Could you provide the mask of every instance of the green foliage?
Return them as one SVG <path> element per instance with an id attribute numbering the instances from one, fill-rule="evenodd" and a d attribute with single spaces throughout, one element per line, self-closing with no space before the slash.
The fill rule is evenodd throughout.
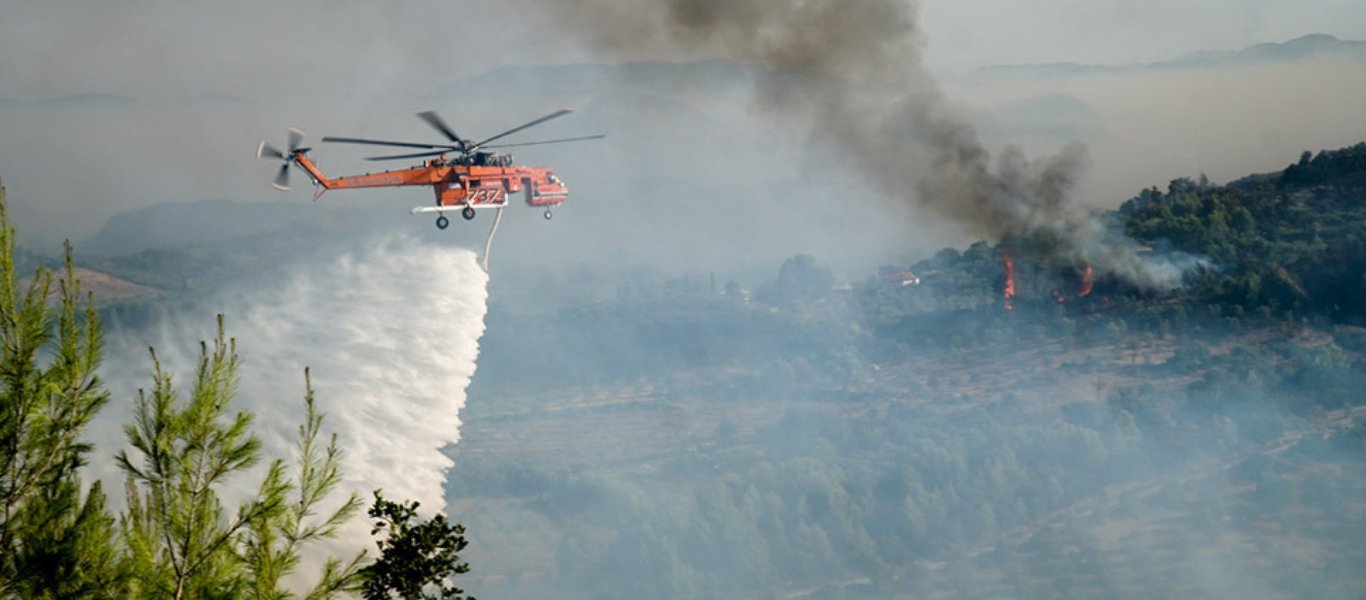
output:
<path id="1" fill-rule="evenodd" d="M 335 433 L 325 448 L 320 448 L 319 438 L 323 416 L 316 408 L 308 370 L 305 370 L 306 421 L 298 429 L 298 474 L 291 490 L 297 497 L 280 510 L 266 513 L 251 521 L 241 540 L 241 551 L 251 583 L 246 597 L 260 599 L 281 599 L 293 597 L 281 588 L 281 579 L 298 567 L 301 559 L 301 545 L 335 536 L 340 526 L 358 512 L 362 504 L 354 492 L 335 510 L 320 520 L 310 519 L 318 507 L 341 482 L 340 456 Z M 335 557 L 327 558 L 319 580 L 304 597 L 309 599 L 326 598 L 343 591 L 355 591 L 359 581 L 360 564 L 364 557 L 363 551 L 346 563 Z"/>
<path id="2" fill-rule="evenodd" d="M 1307 186 L 1325 183 L 1341 179 L 1344 174 L 1353 174 L 1358 182 L 1366 182 L 1361 176 L 1366 173 L 1366 142 L 1335 151 L 1322 151 L 1315 155 L 1308 151 L 1304 152 L 1297 163 L 1290 165 L 1281 173 L 1280 182 L 1281 186 Z"/>
<path id="3" fill-rule="evenodd" d="M 1366 143 L 1351 147 L 1314 156 L 1308 153 L 1277 176 L 1254 176 L 1222 186 L 1201 186 L 1184 179 L 1174 180 L 1165 194 L 1153 188 L 1126 202 L 1120 209 L 1126 233 L 1134 239 L 1208 257 L 1219 268 L 1196 281 L 1190 293 L 1217 305 L 1226 317 L 1266 309 L 1264 313 L 1280 315 L 1324 314 L 1337 319 L 1360 319 L 1366 311 L 1366 205 L 1360 201 L 1366 193 Z"/>
<path id="4" fill-rule="evenodd" d="M 458 553 L 467 546 L 463 526 L 459 523 L 449 525 L 444 515 L 439 514 L 427 521 L 417 521 L 418 502 L 397 503 L 385 500 L 377 489 L 374 502 L 367 514 L 376 520 L 371 533 L 375 535 L 384 530 L 387 538 L 377 541 L 380 557 L 362 570 L 363 596 L 366 600 L 388 600 L 396 596 L 404 600 L 426 599 L 473 600 L 451 584 L 450 578 L 469 571 L 469 564 L 460 562 Z M 423 591 L 435 587 L 434 594 Z"/>
<path id="5" fill-rule="evenodd" d="M 287 481 L 283 461 L 270 463 L 256 496 L 228 515 L 217 492 L 260 459 L 260 444 L 251 432 L 252 414 L 228 412 L 238 380 L 235 345 L 225 337 L 221 315 L 212 348 L 203 344 L 192 391 L 183 402 L 153 351 L 154 376 L 151 393 L 140 392 L 133 421 L 124 429 L 136 455 L 121 450 L 115 459 L 127 475 L 127 510 L 118 521 L 108 513 L 102 484 L 96 480 L 83 495 L 78 472 L 93 448 L 80 439 L 82 431 L 109 398 L 96 373 L 103 350 L 103 333 L 91 299 L 82 297 L 69 245 L 61 277 L 39 265 L 26 283 L 19 280 L 14 230 L 9 227 L 0 186 L 0 503 L 0 598 L 294 598 L 280 583 L 300 565 L 303 545 L 335 536 L 340 526 L 358 512 L 362 504 L 354 494 L 323 516 L 315 514 L 341 482 L 340 455 L 335 434 L 324 447 L 321 439 L 323 416 L 316 408 L 311 383 L 305 371 L 305 422 L 299 427 L 297 477 Z M 319 580 L 303 597 L 320 599 L 358 590 L 363 552 L 346 561 L 328 557 Z"/>
<path id="6" fill-rule="evenodd" d="M 0 355 L 0 506 L 0 593 L 37 598 L 115 596 L 123 577 L 114 559 L 110 520 L 105 513 L 103 492 L 97 483 L 82 497 L 79 471 L 92 447 L 79 439 L 82 431 L 109 397 L 96 374 L 102 350 L 102 333 L 88 301 L 80 308 L 82 296 L 67 247 L 66 267 L 58 283 L 56 308 L 48 303 L 54 278 L 50 270 L 39 267 L 27 284 L 21 284 L 16 273 L 14 231 L 9 225 L 0 187 L 0 343 L 4 354 Z"/>
<path id="7" fill-rule="evenodd" d="M 136 595 L 182 598 L 238 597 L 247 592 L 232 542 L 256 520 L 269 519 L 283 508 L 288 487 L 282 461 L 272 462 L 256 496 L 239 507 L 235 516 L 227 517 L 216 492 L 230 477 L 253 466 L 260 459 L 259 441 L 250 431 L 252 416 L 244 411 L 230 416 L 227 411 L 237 383 L 235 343 L 225 339 L 221 317 L 212 349 L 203 345 L 193 388 L 187 400 L 180 402 L 170 374 L 164 371 L 153 353 L 154 372 L 152 393 L 140 392 L 133 423 L 124 428 L 130 444 L 141 457 L 137 461 L 122 449 L 117 456 L 118 465 L 128 474 L 128 509 L 122 521 L 122 533 L 130 548 L 130 559 L 138 576 L 133 584 Z"/>
<path id="8" fill-rule="evenodd" d="M 282 599 L 295 597 L 282 586 L 282 579 L 299 567 L 303 545 L 335 536 L 339 527 L 359 510 L 360 502 L 354 494 L 321 519 L 314 513 L 341 481 L 340 453 L 334 436 L 325 448 L 320 445 L 323 415 L 316 409 L 310 379 L 305 371 L 305 421 L 298 429 L 298 470 L 295 482 L 287 481 L 283 460 L 271 462 L 255 497 L 241 505 L 234 516 L 228 516 L 216 495 L 232 476 L 250 468 L 259 460 L 259 441 L 250 432 L 252 415 L 241 411 L 229 417 L 228 408 L 237 385 L 235 344 L 225 338 L 221 316 L 218 334 L 211 347 L 203 346 L 193 390 L 186 402 L 179 402 L 171 377 L 154 357 L 154 390 L 139 396 L 134 423 L 126 428 L 130 443 L 142 456 L 136 463 L 125 451 L 118 454 L 118 462 L 128 475 L 128 509 L 122 520 L 122 534 L 128 548 L 127 561 L 136 577 L 131 586 L 136 594 L 152 596 Z M 310 599 L 327 598 L 358 589 L 362 552 L 345 562 L 329 556 L 319 579 L 303 596 Z"/>
<path id="9" fill-rule="evenodd" d="M 99 480 L 92 484 L 83 503 L 77 506 L 80 496 L 76 481 L 66 481 L 44 490 L 40 500 L 31 507 L 31 518 L 39 525 L 28 532 L 13 558 L 22 570 L 11 591 L 24 598 L 89 598 L 118 597 L 125 586 L 127 574 L 120 563 L 116 552 L 114 519 L 105 512 L 105 497 Z"/>
<path id="10" fill-rule="evenodd" d="M 1339 150 L 1306 155 L 1281 173 L 1253 176 L 1222 186 L 1184 178 L 1171 181 L 1164 192 L 1156 187 L 1144 190 L 1103 219 L 1118 231 L 1157 253 L 1179 252 L 1209 261 L 1188 273 L 1185 288 L 1166 295 L 1183 303 L 1212 306 L 1211 316 L 1237 323 L 1325 316 L 1337 321 L 1359 323 L 1366 320 L 1366 199 L 1366 147 L 1366 143 Z M 1027 234 L 992 245 L 979 241 L 960 254 L 945 250 L 908 268 L 923 279 L 919 285 L 897 288 L 875 278 L 857 288 L 855 297 L 873 330 L 891 337 L 903 337 L 907 318 L 1002 305 L 1002 253 L 1013 255 L 1017 289 L 1016 308 L 1066 301 L 1065 311 L 1073 316 L 1096 312 L 1099 302 L 1114 302 L 1107 312 L 1126 320 L 1149 318 L 1139 313 L 1156 310 L 1153 295 L 1101 274 L 1095 282 L 1095 293 L 1082 300 L 1076 297 L 1084 265 L 1061 260 L 1048 250 L 1052 241 L 1046 234 Z"/>

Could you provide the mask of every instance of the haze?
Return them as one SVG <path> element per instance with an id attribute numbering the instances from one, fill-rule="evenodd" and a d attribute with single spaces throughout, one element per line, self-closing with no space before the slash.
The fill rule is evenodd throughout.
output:
<path id="1" fill-rule="evenodd" d="M 419 110 L 438 109 L 461 131 L 492 132 L 562 106 L 581 109 L 605 97 L 640 114 L 639 98 L 623 100 L 610 85 L 555 97 L 487 86 L 473 91 L 455 82 L 506 67 L 647 60 L 682 61 L 708 58 L 659 52 L 627 56 L 602 55 L 556 22 L 558 17 L 535 3 L 430 2 L 399 5 L 243 2 L 220 8 L 141 0 L 130 4 L 13 2 L 0 28 L 0 163 L 26 242 L 50 251 L 64 238 L 82 241 L 120 211 L 163 203 L 208 199 L 302 204 L 305 192 L 282 195 L 267 187 L 272 168 L 251 155 L 260 138 L 279 142 L 290 125 L 311 134 L 426 139 L 431 133 L 411 115 Z M 991 10 L 940 0 L 922 4 L 925 64 L 982 130 L 988 146 L 1021 142 L 1035 157 L 1058 151 L 1070 132 L 1028 137 L 1001 127 L 992 111 L 1019 99 L 1069 93 L 1097 115 L 1096 127 L 1082 133 L 1094 159 L 1078 183 L 1081 203 L 1111 208 L 1143 187 L 1202 173 L 1216 179 L 1276 168 L 1300 150 L 1338 147 L 1366 136 L 1366 110 L 1353 101 L 1366 87 L 1366 68 L 1359 63 L 1222 71 L 1217 78 L 1146 73 L 1060 82 L 965 82 L 976 66 L 1067 61 L 1089 64 L 1129 64 L 1155 61 L 1200 50 L 1230 50 L 1320 31 L 1345 39 L 1366 38 L 1366 9 L 1352 2 L 1077 3 L 1068 1 L 996 3 Z M 734 268 L 737 255 L 765 263 L 810 250 L 851 271 L 875 262 L 900 262 L 946 244 L 970 243 L 976 234 L 928 215 L 879 201 L 863 179 L 840 170 L 805 176 L 828 149 L 808 146 L 804 131 L 760 114 L 743 93 L 724 96 L 635 89 L 639 93 L 675 101 L 730 137 L 695 132 L 693 139 L 671 140 L 672 131 L 633 131 L 618 110 L 565 119 L 540 134 L 609 132 L 611 138 L 597 146 L 526 148 L 519 160 L 556 165 L 576 191 L 562 228 L 534 231 L 565 262 L 601 262 L 612 256 L 649 264 L 691 249 L 703 268 Z M 323 210 L 390 209 L 397 214 L 428 199 L 420 189 L 328 195 Z M 732 168 L 707 181 L 679 178 L 683 186 L 655 200 L 635 194 L 640 182 L 702 166 L 715 176 L 718 163 Z M 735 174 L 793 187 L 786 202 L 768 202 L 725 184 Z M 323 145 L 314 155 L 333 172 L 370 169 L 351 148 Z M 830 196 L 852 193 L 867 200 L 831 207 Z M 565 233 L 589 228 L 592 244 Z M 511 238 L 528 224 L 513 220 Z M 533 245 L 526 258 L 545 254 Z M 511 257 L 526 247 L 514 242 Z"/>
<path id="2" fill-rule="evenodd" d="M 255 413 L 269 453 L 288 456 L 305 365 L 346 455 L 349 491 L 381 486 L 467 523 L 474 595 L 511 598 L 868 597 L 1360 597 L 1366 571 L 1360 388 L 1366 386 L 1360 159 L 1366 120 L 1366 7 L 1359 2 L 1003 0 L 989 4 L 933 0 L 543 0 L 214 4 L 132 2 L 7 2 L 0 24 L 0 163 L 11 219 L 26 247 L 53 255 L 69 237 L 90 281 L 127 291 L 121 300 L 97 296 L 110 334 L 103 370 L 115 397 L 91 428 L 90 474 L 119 482 L 112 461 L 153 344 L 169 369 L 187 374 L 214 313 L 222 313 L 245 361 L 238 407 Z M 505 213 L 487 271 L 476 263 L 492 214 L 439 231 L 408 208 L 432 203 L 430 189 L 332 190 L 314 204 L 302 171 L 287 194 L 269 186 L 280 163 L 255 158 L 259 140 L 282 146 L 288 126 L 304 130 L 311 156 L 331 175 L 377 170 L 366 148 L 319 142 L 323 135 L 438 142 L 414 113 L 435 109 L 464 137 L 488 136 L 565 106 L 576 111 L 508 142 L 607 133 L 605 141 L 516 148 L 517 163 L 553 167 L 572 192 L 551 221 L 516 203 Z M 370 546 L 361 520 L 342 546 Z"/>

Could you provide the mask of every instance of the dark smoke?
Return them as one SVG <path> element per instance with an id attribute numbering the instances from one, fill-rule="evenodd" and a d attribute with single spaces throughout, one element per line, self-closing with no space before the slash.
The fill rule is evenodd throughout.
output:
<path id="1" fill-rule="evenodd" d="M 761 109 L 810 126 L 813 135 L 836 150 L 889 197 L 923 206 L 956 223 L 964 232 L 996 241 L 1014 237 L 1042 235 L 1058 258 L 1092 263 L 1098 272 L 1112 274 L 1145 288 L 1169 289 L 1179 286 L 1182 268 L 1168 260 L 1138 254 L 1136 244 L 1107 229 L 1070 194 L 1087 164 L 1087 149 L 1075 142 L 1049 158 L 1030 160 L 1019 147 L 1008 147 L 994 158 L 980 140 L 976 128 L 946 98 L 922 62 L 924 37 L 918 25 L 918 4 L 907 0 L 585 0 L 545 5 L 559 16 L 558 25 L 584 38 L 593 47 L 623 61 L 657 57 L 722 58 L 747 65 L 760 74 L 756 100 Z"/>

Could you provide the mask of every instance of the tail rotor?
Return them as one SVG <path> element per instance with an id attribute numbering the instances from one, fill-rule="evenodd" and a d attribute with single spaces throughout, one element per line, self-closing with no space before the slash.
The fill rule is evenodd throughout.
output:
<path id="1" fill-rule="evenodd" d="M 275 188 L 284 191 L 289 190 L 289 168 L 296 158 L 311 149 L 300 147 L 304 138 L 303 132 L 292 127 L 288 131 L 288 152 L 283 152 L 263 140 L 258 147 L 257 157 L 264 159 L 276 159 L 284 161 L 272 183 Z"/>

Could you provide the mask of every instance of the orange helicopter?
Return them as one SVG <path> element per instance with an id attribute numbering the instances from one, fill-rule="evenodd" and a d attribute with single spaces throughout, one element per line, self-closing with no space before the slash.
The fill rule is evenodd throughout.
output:
<path id="1" fill-rule="evenodd" d="M 284 161 L 273 183 L 277 189 L 287 190 L 291 163 L 308 173 L 317 189 L 314 195 L 314 201 L 328 190 L 337 189 L 412 186 L 431 186 L 435 195 L 435 205 L 414 207 L 410 212 L 414 214 L 437 213 L 436 226 L 445 230 L 450 224 L 444 213 L 458 211 L 467 220 L 474 219 L 477 209 L 506 207 L 512 194 L 523 193 L 528 206 L 545 207 L 544 218 L 553 218 L 552 208 L 564 202 L 568 195 L 567 187 L 550 168 L 514 166 L 512 155 L 487 151 L 502 148 L 602 139 L 605 134 L 539 141 L 493 145 L 488 144 L 528 128 L 571 113 L 569 109 L 563 109 L 477 142 L 471 142 L 458 136 L 434 111 L 418 113 L 418 117 L 440 132 L 449 140 L 448 144 L 414 143 L 344 137 L 323 137 L 321 141 L 421 149 L 415 153 L 368 157 L 367 160 L 391 160 L 429 157 L 422 165 L 404 169 L 333 178 L 328 178 L 306 154 L 311 148 L 301 147 L 305 135 L 297 129 L 289 129 L 288 151 L 281 151 L 263 141 L 258 145 L 257 158 L 272 158 Z"/>

